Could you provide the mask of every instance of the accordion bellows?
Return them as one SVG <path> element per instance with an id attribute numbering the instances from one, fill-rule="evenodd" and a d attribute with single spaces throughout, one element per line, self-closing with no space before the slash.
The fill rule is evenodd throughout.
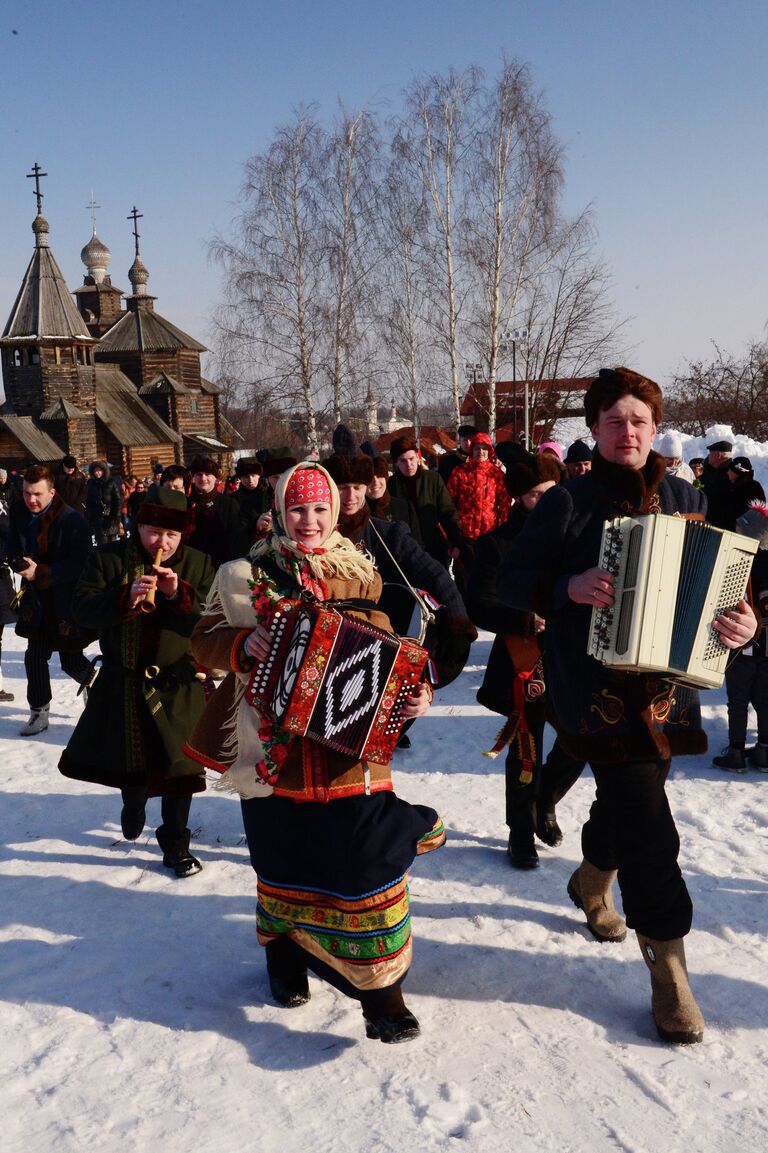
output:
<path id="1" fill-rule="evenodd" d="M 735 607 L 745 594 L 757 541 L 716 528 L 705 523 L 667 515 L 639 515 L 604 522 L 599 565 L 615 577 L 615 605 L 593 609 L 587 652 L 609 667 L 629 672 L 658 672 L 680 682 L 699 687 L 717 687 L 722 684 L 730 652 L 711 625 L 716 616 Z"/>
<path id="2" fill-rule="evenodd" d="M 255 667 L 245 696 L 249 703 L 265 713 L 292 736 L 306 736 L 342 754 L 380 764 L 388 764 L 404 723 L 402 713 L 405 698 L 412 695 L 426 664 L 428 653 L 414 641 L 392 635 L 364 621 L 318 604 L 287 601 L 274 614 L 271 629 L 273 641 L 269 659 Z"/>

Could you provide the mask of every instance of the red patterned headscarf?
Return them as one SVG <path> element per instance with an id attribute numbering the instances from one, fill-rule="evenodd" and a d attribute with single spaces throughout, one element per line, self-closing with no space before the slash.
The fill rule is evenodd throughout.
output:
<path id="1" fill-rule="evenodd" d="M 298 468 L 291 473 L 283 494 L 284 508 L 287 510 L 298 505 L 322 502 L 332 505 L 332 495 L 330 485 L 325 473 L 316 468 Z"/>

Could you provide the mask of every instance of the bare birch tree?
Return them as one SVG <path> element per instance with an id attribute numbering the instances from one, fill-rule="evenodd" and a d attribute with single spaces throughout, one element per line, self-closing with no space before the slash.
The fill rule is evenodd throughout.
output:
<path id="1" fill-rule="evenodd" d="M 324 266 L 323 228 L 318 206 L 318 160 L 322 153 L 321 131 L 311 111 L 300 108 L 291 124 L 279 129 L 266 152 L 248 159 L 242 193 L 244 206 L 236 227 L 236 241 L 214 240 L 211 251 L 225 268 L 227 301 L 220 315 L 223 324 L 222 339 L 231 342 L 255 369 L 252 378 L 290 409 L 297 405 L 310 452 L 318 451 L 315 389 L 322 366 L 324 328 L 321 303 Z"/>
<path id="2" fill-rule="evenodd" d="M 482 75 L 479 69 L 471 67 L 460 73 L 452 69 L 445 75 L 434 74 L 425 80 L 414 80 L 406 93 L 406 114 L 398 129 L 401 163 L 417 171 L 431 208 L 431 226 L 434 254 L 435 290 L 434 294 L 436 330 L 447 352 L 450 369 L 450 385 L 456 425 L 460 423 L 461 396 L 459 378 L 458 328 L 464 291 L 461 286 L 456 253 L 457 207 L 462 202 L 465 163 L 472 147 L 476 131 L 474 116 Z"/>
<path id="3" fill-rule="evenodd" d="M 352 115 L 342 110 L 328 140 L 323 167 L 323 204 L 328 282 L 326 288 L 329 344 L 327 369 L 332 398 L 334 424 L 341 422 L 343 403 L 360 402 L 363 396 L 353 396 L 353 386 L 358 386 L 375 353 L 369 340 L 374 313 L 373 301 L 375 272 L 381 258 L 381 238 L 377 235 L 379 187 L 379 132 L 373 117 L 365 111 Z"/>
<path id="4" fill-rule="evenodd" d="M 466 256 L 473 270 L 477 294 L 472 330 L 475 348 L 488 368 L 489 432 L 493 437 L 496 425 L 496 385 L 500 331 L 515 324 L 526 284 L 536 275 L 540 275 L 549 258 L 548 242 L 554 224 L 557 197 L 562 181 L 560 149 L 552 133 L 548 114 L 543 108 L 540 94 L 534 90 L 526 67 L 507 61 L 495 85 L 487 92 L 483 112 L 482 129 L 475 138 L 470 179 L 472 203 L 467 215 Z"/>

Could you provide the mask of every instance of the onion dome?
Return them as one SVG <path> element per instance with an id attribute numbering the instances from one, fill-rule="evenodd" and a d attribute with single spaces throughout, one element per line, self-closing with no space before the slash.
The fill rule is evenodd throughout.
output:
<path id="1" fill-rule="evenodd" d="M 101 242 L 94 231 L 91 240 L 82 248 L 80 256 L 82 261 L 86 266 L 88 274 L 97 284 L 103 281 L 112 258 L 112 254 L 106 245 Z"/>
<path id="2" fill-rule="evenodd" d="M 133 288 L 134 295 L 146 295 L 146 287 L 149 277 L 149 272 L 137 254 L 133 263 L 128 273 L 129 280 Z"/>
<path id="3" fill-rule="evenodd" d="M 39 212 L 32 224 L 32 229 L 35 234 L 37 248 L 49 247 L 48 235 L 49 231 L 49 223 Z"/>

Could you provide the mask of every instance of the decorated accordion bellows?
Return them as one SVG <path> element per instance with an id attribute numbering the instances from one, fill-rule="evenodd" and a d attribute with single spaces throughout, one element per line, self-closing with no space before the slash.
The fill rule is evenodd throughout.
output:
<path id="1" fill-rule="evenodd" d="M 614 606 L 593 609 L 587 652 L 607 666 L 630 672 L 658 672 L 674 680 L 699 687 L 721 686 L 730 652 L 711 625 L 717 615 L 736 607 L 745 594 L 757 541 L 703 523 L 669 515 L 642 515 L 613 519 L 604 523 L 599 566 L 615 575 Z"/>
<path id="2" fill-rule="evenodd" d="M 403 726 L 402 708 L 406 697 L 413 695 L 428 659 L 427 651 L 414 641 L 394 635 L 318 602 L 282 601 L 276 610 L 271 623 L 272 646 L 268 660 L 255 666 L 246 694 L 247 700 L 293 736 L 306 736 L 340 753 L 376 763 L 388 764 Z"/>

